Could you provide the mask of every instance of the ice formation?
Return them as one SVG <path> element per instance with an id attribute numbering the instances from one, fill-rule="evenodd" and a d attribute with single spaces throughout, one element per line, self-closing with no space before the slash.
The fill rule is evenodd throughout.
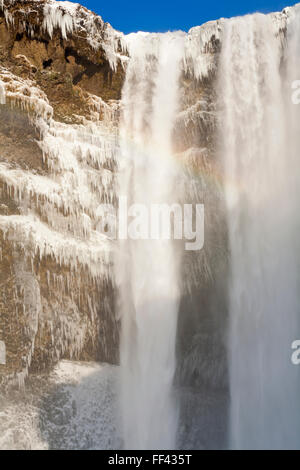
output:
<path id="1" fill-rule="evenodd" d="M 108 23 L 104 23 L 101 17 L 95 15 L 78 4 L 66 1 L 61 2 L 52 0 L 45 3 L 44 10 L 44 18 L 43 27 L 48 33 L 51 38 L 56 28 L 60 29 L 63 38 L 66 39 L 68 35 L 74 31 L 78 34 L 83 33 L 87 34 L 87 40 L 94 49 L 102 48 L 105 52 L 107 58 L 113 70 L 115 70 L 119 59 L 126 61 L 126 57 L 121 53 L 124 52 L 123 34 L 113 29 Z"/>
<path id="2" fill-rule="evenodd" d="M 52 118 L 53 111 L 44 92 L 35 86 L 33 82 L 27 79 L 26 80 L 13 74 L 4 68 L 0 66 L 0 104 L 4 104 L 8 101 L 13 106 L 25 111 L 37 118 L 41 117 L 45 122 Z"/>
<path id="3" fill-rule="evenodd" d="M 54 29 L 58 28 L 61 32 L 63 39 L 67 39 L 67 36 L 73 32 L 75 25 L 75 19 L 76 11 L 79 7 L 79 5 L 74 3 L 68 2 L 53 2 L 49 3 L 46 3 L 44 7 L 44 18 L 43 27 L 48 33 L 52 38 Z"/>
<path id="4" fill-rule="evenodd" d="M 21 19 L 24 27 L 33 37 L 34 33 L 33 26 L 30 22 L 29 15 L 33 12 L 41 16 L 41 28 L 52 38 L 55 30 L 59 30 L 63 39 L 67 39 L 72 33 L 85 38 L 95 51 L 101 48 L 104 52 L 109 63 L 112 69 L 115 70 L 119 62 L 123 64 L 127 62 L 126 49 L 124 41 L 124 35 L 112 28 L 110 24 L 103 21 L 101 17 L 91 12 L 77 3 L 66 1 L 47 0 L 43 1 L 35 0 L 31 2 L 29 8 L 27 0 L 19 0 L 18 4 L 23 3 L 28 7 L 18 11 L 18 19 Z M 7 25 L 13 24 L 16 13 L 14 9 L 15 0 L 0 0 L 0 7 L 4 12 Z"/>
<path id="5" fill-rule="evenodd" d="M 197 80 L 205 77 L 212 71 L 216 69 L 218 58 L 218 54 L 221 48 L 224 26 L 227 20 L 222 18 L 221 20 L 211 21 L 200 26 L 196 26 L 190 29 L 186 37 L 185 56 L 184 61 L 185 69 L 193 74 Z M 275 35 L 278 35 L 285 31 L 287 24 L 292 16 L 294 15 L 295 7 L 287 7 L 282 12 L 272 13 L 268 16 L 270 16 Z"/>
<path id="6" fill-rule="evenodd" d="M 79 125 L 69 125 L 56 122 L 51 118 L 53 111 L 42 91 L 35 87 L 30 81 L 21 79 L 1 69 L 0 74 L 7 102 L 12 106 L 17 106 L 33 115 L 35 125 L 40 129 L 42 137 L 39 143 L 44 155 L 44 161 L 50 173 L 42 175 L 20 168 L 12 167 L 7 163 L 0 163 L 0 177 L 9 196 L 21 206 L 23 202 L 28 200 L 28 209 L 23 203 L 21 216 L 2 216 L 1 225 L 5 232 L 12 228 L 18 233 L 21 229 L 23 242 L 33 246 L 33 256 L 38 252 L 40 256 L 52 256 L 60 264 L 71 264 L 75 269 L 78 263 L 88 268 L 94 277 L 102 275 L 103 264 L 100 260 L 108 264 L 110 246 L 104 235 L 97 232 L 97 209 L 101 202 L 113 203 L 114 193 L 114 176 L 111 170 L 114 164 L 117 141 L 116 130 L 113 123 L 105 118 L 111 119 L 113 111 L 107 114 L 109 106 L 95 97 L 90 97 L 94 114 L 102 115 L 104 120 L 86 121 Z"/>
<path id="7" fill-rule="evenodd" d="M 50 331 L 55 327 L 55 338 L 52 342 L 52 355 L 58 359 L 67 350 L 71 357 L 77 357 L 84 345 L 87 335 L 96 336 L 98 320 L 97 305 L 102 304 L 103 311 L 109 311 L 104 287 L 111 283 L 112 243 L 103 233 L 98 231 L 98 224 L 101 217 L 100 203 L 113 203 L 115 196 L 114 170 L 116 163 L 118 104 L 114 102 L 106 103 L 96 96 L 88 95 L 87 102 L 90 108 L 90 119 L 77 117 L 78 124 L 63 124 L 53 120 L 53 111 L 46 96 L 33 82 L 16 76 L 0 67 L 0 91 L 1 103 L 28 115 L 30 121 L 36 128 L 40 137 L 37 142 L 42 151 L 45 171 L 37 171 L 4 161 L 0 162 L 0 190 L 2 195 L 14 201 L 18 210 L 15 215 L 0 215 L 0 226 L 4 241 L 8 240 L 21 261 L 16 271 L 19 293 L 17 297 L 29 324 L 28 336 L 31 340 L 24 353 L 23 369 L 14 377 L 22 387 L 34 352 L 38 325 L 40 329 Z M 59 301 L 67 293 L 72 299 L 68 311 L 49 320 L 48 307 L 40 299 L 40 292 L 35 266 L 51 259 L 59 269 L 61 273 L 48 269 L 47 274 L 48 288 L 55 289 L 57 296 L 57 314 L 60 310 Z M 82 291 L 82 275 L 95 286 L 94 290 L 84 295 L 90 315 L 83 321 L 80 315 L 80 308 L 77 291 Z"/>
<path id="8" fill-rule="evenodd" d="M 184 62 L 186 71 L 192 72 L 196 79 L 200 79 L 208 75 L 214 68 L 216 64 L 216 55 L 213 47 L 220 41 L 222 26 L 222 20 L 208 22 L 204 25 L 191 28 L 186 37 L 185 54 Z"/>

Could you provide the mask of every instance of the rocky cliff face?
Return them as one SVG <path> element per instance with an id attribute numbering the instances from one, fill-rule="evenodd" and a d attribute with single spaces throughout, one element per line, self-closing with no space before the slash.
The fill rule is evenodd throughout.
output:
<path id="1" fill-rule="evenodd" d="M 97 208 L 100 203 L 114 201 L 114 175 L 118 112 L 126 55 L 122 51 L 122 36 L 100 18 L 79 5 L 66 2 L 40 1 L 5 1 L 0 2 L 0 242 L 1 249 L 0 289 L 0 338 L 6 345 L 6 364 L 0 366 L 0 381 L 23 384 L 29 370 L 37 371 L 49 367 L 60 358 L 95 359 L 115 363 L 118 356 L 118 324 L 114 314 L 110 245 L 96 233 Z"/>

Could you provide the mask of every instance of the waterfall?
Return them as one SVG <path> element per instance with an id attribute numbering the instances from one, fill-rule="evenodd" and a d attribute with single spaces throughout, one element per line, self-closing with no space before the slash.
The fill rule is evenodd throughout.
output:
<path id="1" fill-rule="evenodd" d="M 299 176 L 300 164 L 295 152 L 297 135 L 293 125 L 297 111 L 291 104 L 291 81 L 296 79 L 292 65 L 296 64 L 295 45 L 295 35 L 299 26 L 299 15 L 297 28 L 291 26 L 294 22 L 289 20 L 285 60 L 282 60 L 283 50 L 282 32 L 278 31 L 277 16 L 255 15 L 229 20 L 224 23 L 219 71 L 219 89 L 222 106 L 221 137 L 221 153 L 224 165 L 230 256 L 230 285 L 229 289 L 230 323 L 228 343 L 229 357 L 231 401 L 230 418 L 230 446 L 234 448 L 299 448 L 300 420 L 297 411 L 299 396 L 299 372 L 291 362 L 291 345 L 299 328 L 299 219 L 297 205 L 299 194 Z"/>
<path id="2" fill-rule="evenodd" d="M 124 443 L 125 448 L 133 449 L 174 448 L 176 444 L 177 413 L 173 398 L 172 386 L 175 369 L 175 344 L 178 306 L 179 302 L 179 278 L 180 252 L 173 241 L 165 239 L 153 240 L 130 240 L 121 241 L 119 258 L 116 264 L 120 296 L 119 301 L 119 311 L 122 321 L 121 350 L 122 386 L 122 404 Z M 178 202 L 175 187 L 177 170 L 172 155 L 172 133 L 178 106 L 179 75 L 184 43 L 183 33 L 153 34 L 139 33 L 128 35 L 127 40 L 130 56 L 122 98 L 123 115 L 120 132 L 121 145 L 120 156 L 120 195 L 128 198 L 128 204 L 143 204 L 147 209 L 153 204 Z"/>
<path id="3" fill-rule="evenodd" d="M 0 400 L 0 447 L 160 449 L 299 449 L 300 423 L 299 405 L 300 369 L 292 362 L 300 334 L 300 218 L 299 209 L 300 167 L 300 4 L 277 13 L 216 20 L 193 28 L 188 32 L 122 34 L 85 8 L 71 2 L 0 0 L 0 287 L 0 387 L 5 393 Z M 173 236 L 178 224 L 176 207 L 183 217 L 180 236 Z M 120 363 L 117 367 L 89 362 L 118 363 L 120 353 Z M 20 391 L 10 394 L 10 386 L 19 385 Z"/>

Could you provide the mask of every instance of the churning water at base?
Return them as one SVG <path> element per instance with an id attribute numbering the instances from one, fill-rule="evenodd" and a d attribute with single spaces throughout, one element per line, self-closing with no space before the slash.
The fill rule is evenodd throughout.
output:
<path id="1" fill-rule="evenodd" d="M 131 240 L 121 242 L 117 273 L 120 294 L 119 311 L 122 321 L 121 347 L 123 435 L 125 449 L 135 449 L 174 448 L 176 444 L 177 412 L 174 405 L 172 387 L 175 370 L 175 343 L 179 294 L 179 276 L 180 254 L 171 240 Z M 181 33 L 153 34 L 137 33 L 127 37 L 130 56 L 122 98 L 123 114 L 120 132 L 121 143 L 120 166 L 120 195 L 128 197 L 128 205 L 141 204 L 148 209 L 152 204 L 174 203 L 176 166 L 172 157 L 172 133 L 178 105 L 179 65 L 182 58 L 184 37 Z M 134 215 L 134 205 L 129 216 Z"/>
<path id="2" fill-rule="evenodd" d="M 300 17 L 290 20 L 284 61 L 281 32 L 275 35 L 275 19 L 271 16 L 256 15 L 230 20 L 224 26 L 219 75 L 223 106 L 221 151 L 224 159 L 231 267 L 229 357 L 231 400 L 231 413 L 230 446 L 234 448 L 299 448 L 300 419 L 297 413 L 299 401 L 299 369 L 291 364 L 291 345 L 299 331 L 300 296 L 299 291 L 299 152 L 299 139 L 294 120 L 300 117 L 291 104 L 291 85 L 300 69 L 291 66 L 299 63 L 295 47 L 296 35 L 300 27 Z"/>

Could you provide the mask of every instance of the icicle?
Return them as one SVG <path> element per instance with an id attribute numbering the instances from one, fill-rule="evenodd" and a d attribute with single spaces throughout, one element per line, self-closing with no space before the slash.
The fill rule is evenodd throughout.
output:
<path id="1" fill-rule="evenodd" d="M 67 35 L 72 33 L 74 29 L 75 23 L 74 12 L 76 11 L 77 5 L 69 2 L 55 2 L 51 3 L 46 3 L 44 6 L 44 16 L 43 27 L 47 32 L 52 39 L 53 33 L 55 28 L 59 28 L 61 32 L 63 39 L 67 39 Z"/>
<path id="2" fill-rule="evenodd" d="M 1 102 L 3 99 L 3 93 L 5 93 L 5 101 L 10 103 L 13 106 L 17 106 L 31 114 L 36 118 L 41 116 L 46 121 L 52 118 L 53 111 L 44 92 L 37 87 L 31 80 L 26 80 L 13 74 L 0 66 L 0 104 L 6 104 Z"/>
<path id="3" fill-rule="evenodd" d="M 184 63 L 186 71 L 192 72 L 196 79 L 201 79 L 208 75 L 215 67 L 216 63 L 215 64 L 216 57 L 213 48 L 213 42 L 220 40 L 222 27 L 222 20 L 205 23 L 206 24 L 192 28 L 189 32 L 186 38 Z"/>

